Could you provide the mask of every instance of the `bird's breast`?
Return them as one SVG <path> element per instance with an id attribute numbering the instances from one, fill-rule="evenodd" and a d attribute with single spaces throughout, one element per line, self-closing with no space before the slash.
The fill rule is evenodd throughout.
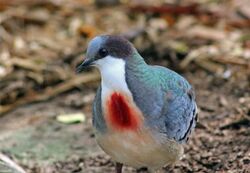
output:
<path id="1" fill-rule="evenodd" d="M 181 155 L 183 151 L 182 147 L 177 142 L 170 140 L 166 140 L 159 138 L 153 134 L 152 129 L 144 126 L 144 117 L 142 113 L 139 109 L 134 102 L 132 97 L 129 93 L 123 92 L 111 91 L 113 92 L 106 92 L 104 89 L 102 104 L 104 112 L 104 118 L 108 128 L 108 130 L 104 133 L 96 132 L 96 138 L 98 143 L 100 147 L 116 161 L 132 166 L 137 167 L 150 166 L 148 167 L 156 168 L 175 162 Z"/>
<path id="2" fill-rule="evenodd" d="M 107 133 L 103 134 L 97 133 L 96 136 L 97 141 L 100 147 L 116 161 L 136 168 L 145 167 L 145 166 L 150 168 L 157 169 L 167 164 L 172 164 L 180 158 L 183 153 L 183 147 L 174 140 L 166 140 L 162 144 L 160 139 L 155 138 L 153 134 L 148 130 L 144 129 L 137 133 L 132 132 L 134 131 L 120 132 L 114 132 L 114 131 Z"/>
<path id="3" fill-rule="evenodd" d="M 121 92 L 111 92 L 106 98 L 104 102 L 105 120 L 109 127 L 114 130 L 123 131 L 129 130 L 130 131 L 135 131 L 139 129 L 142 123 L 143 119 L 142 115 L 140 111 L 136 106 L 134 103 L 132 98 L 126 94 Z"/>

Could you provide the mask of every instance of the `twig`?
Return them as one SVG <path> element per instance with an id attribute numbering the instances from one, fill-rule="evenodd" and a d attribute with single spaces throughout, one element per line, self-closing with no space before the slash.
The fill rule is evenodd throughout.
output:
<path id="1" fill-rule="evenodd" d="M 150 6 L 140 5 L 132 6 L 131 9 L 133 11 L 145 12 L 158 13 L 178 14 L 195 14 L 199 13 L 198 6 L 198 4 L 193 4 L 185 6 L 174 5 L 170 4 L 164 4 L 166 5 L 158 6 Z"/>
<path id="2" fill-rule="evenodd" d="M 16 163 L 8 157 L 5 155 L 1 153 L 0 154 L 0 160 L 4 162 L 4 163 L 8 165 L 8 167 L 9 167 L 17 171 L 19 172 L 17 173 L 25 173 L 27 172 Z"/>
<path id="3" fill-rule="evenodd" d="M 45 66 L 43 65 L 38 64 L 34 62 L 31 60 L 27 59 L 23 59 L 15 57 L 16 58 L 12 58 L 12 61 L 11 59 L 13 65 L 17 66 L 24 69 L 28 69 L 34 71 L 38 71 L 38 72 L 43 70 L 44 68 L 45 70 Z"/>
<path id="4" fill-rule="evenodd" d="M 8 44 L 12 44 L 11 43 L 13 39 L 14 38 L 10 35 L 12 34 L 9 34 L 0 24 L 0 38 L 7 42 Z"/>
<path id="5" fill-rule="evenodd" d="M 230 26 L 238 28 L 246 28 L 250 27 L 250 19 L 243 19 L 241 20 L 233 21 L 229 21 L 228 24 Z"/>
<path id="6" fill-rule="evenodd" d="M 3 9 L 9 7 L 7 6 L 21 5 L 19 4 L 23 5 L 27 5 L 25 6 L 31 5 L 29 6 L 39 4 L 45 3 L 44 4 L 46 3 L 49 4 L 47 3 L 55 5 L 57 4 L 52 0 L 0 0 L 0 7 Z"/>
<path id="7" fill-rule="evenodd" d="M 232 128 L 235 128 L 241 125 L 244 125 L 249 126 L 250 123 L 248 119 L 244 118 L 241 118 L 241 119 L 234 121 L 220 127 L 221 130 Z"/>
<path id="8" fill-rule="evenodd" d="M 235 59 L 237 58 L 233 58 L 225 57 L 227 58 L 223 57 L 211 57 L 212 60 L 223 64 L 228 64 L 237 65 L 244 66 L 248 67 L 250 64 L 250 63 L 249 63 L 242 59 L 239 58 Z"/>
<path id="9" fill-rule="evenodd" d="M 247 116 L 249 115 L 242 113 L 244 114 L 242 114 L 244 118 L 250 122 L 250 116 Z"/>
<path id="10" fill-rule="evenodd" d="M 14 103 L 6 106 L 0 106 L 0 115 L 3 115 L 8 112 L 13 110 L 18 107 L 26 104 L 35 102 L 44 101 L 52 98 L 58 95 L 71 89 L 76 86 L 78 86 L 81 84 L 99 80 L 100 76 L 96 73 L 86 73 L 83 75 L 75 76 L 75 77 L 68 80 L 60 84 L 59 84 L 53 88 L 48 87 L 44 92 L 38 94 L 33 91 L 29 92 L 25 97 L 18 100 Z"/>
<path id="11" fill-rule="evenodd" d="M 210 46 L 203 46 L 194 50 L 191 50 L 188 54 L 185 59 L 180 62 L 180 67 L 183 69 L 185 69 L 191 62 L 196 60 L 197 59 L 208 59 L 210 57 L 215 56 L 213 55 L 215 54 L 210 52 L 214 52 L 210 50 L 214 48 Z"/>
<path id="12" fill-rule="evenodd" d="M 239 118 L 236 120 L 222 126 L 219 128 L 222 130 L 230 128 L 234 128 L 239 126 L 242 125 L 247 125 L 247 127 L 250 123 L 250 117 L 245 113 L 244 112 L 242 109 L 236 109 L 239 113 L 240 118 Z"/>
<path id="13" fill-rule="evenodd" d="M 211 61 L 204 59 L 195 59 L 195 61 L 194 59 L 195 63 L 204 69 L 212 73 L 222 74 L 224 70 L 223 66 L 219 64 L 217 64 Z"/>

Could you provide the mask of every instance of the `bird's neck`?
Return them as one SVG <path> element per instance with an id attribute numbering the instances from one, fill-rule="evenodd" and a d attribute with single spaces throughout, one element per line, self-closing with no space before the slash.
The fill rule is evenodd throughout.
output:
<path id="1" fill-rule="evenodd" d="M 129 59 L 126 64 L 125 70 L 126 68 L 126 73 L 131 73 L 138 78 L 140 78 L 140 79 L 144 77 L 147 72 L 148 74 L 148 66 L 144 60 L 137 51 L 138 50 L 134 50 L 134 52 L 133 56 L 127 58 L 129 58 Z"/>

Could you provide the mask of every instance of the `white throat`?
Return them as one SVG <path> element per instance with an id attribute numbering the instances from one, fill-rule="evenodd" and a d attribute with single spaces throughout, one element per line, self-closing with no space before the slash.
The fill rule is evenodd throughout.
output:
<path id="1" fill-rule="evenodd" d="M 95 62 L 96 66 L 97 66 L 101 73 L 102 83 L 101 81 L 102 91 L 102 96 L 106 96 L 104 95 L 111 93 L 109 92 L 119 91 L 126 92 L 124 93 L 130 94 L 125 78 L 125 61 L 121 59 L 112 57 L 113 56 L 107 56 L 106 58 L 100 59 Z"/>

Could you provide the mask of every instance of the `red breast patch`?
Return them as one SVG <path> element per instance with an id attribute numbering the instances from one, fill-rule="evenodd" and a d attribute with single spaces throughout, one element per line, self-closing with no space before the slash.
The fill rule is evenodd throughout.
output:
<path id="1" fill-rule="evenodd" d="M 107 102 L 107 108 L 108 118 L 109 122 L 114 128 L 122 130 L 135 130 L 139 127 L 140 121 L 139 114 L 137 110 L 129 103 L 127 97 L 121 94 L 121 93 L 113 92 Z"/>

